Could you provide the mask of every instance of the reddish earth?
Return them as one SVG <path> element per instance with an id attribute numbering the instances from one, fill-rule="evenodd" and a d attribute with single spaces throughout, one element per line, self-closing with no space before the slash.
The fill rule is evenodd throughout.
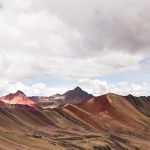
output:
<path id="1" fill-rule="evenodd" d="M 18 105 L 29 106 L 35 109 L 43 109 L 36 104 L 36 103 L 31 100 L 21 91 L 17 91 L 16 93 L 12 94 L 12 93 L 5 96 L 0 97 L 0 102 L 4 104 L 4 103 L 7 104 L 14 105 Z"/>
<path id="2" fill-rule="evenodd" d="M 85 122 L 89 124 L 95 128 L 106 131 L 107 130 L 111 131 L 124 132 L 130 131 L 131 132 L 136 133 L 136 131 L 140 129 L 141 134 L 142 133 L 146 131 L 145 130 L 146 121 L 149 121 L 149 118 L 139 111 L 124 97 L 119 95 L 113 94 L 109 94 L 101 96 L 100 96 L 80 103 L 75 105 L 70 104 L 66 104 L 63 108 L 64 111 L 77 119 L 78 119 L 83 122 Z"/>

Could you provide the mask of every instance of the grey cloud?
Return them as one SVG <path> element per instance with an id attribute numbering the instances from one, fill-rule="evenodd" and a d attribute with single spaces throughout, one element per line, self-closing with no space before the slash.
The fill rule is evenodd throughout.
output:
<path id="1" fill-rule="evenodd" d="M 111 16 L 111 13 L 110 16 L 102 16 L 102 19 L 101 17 L 95 21 L 95 28 L 93 26 L 93 29 L 95 29 L 94 33 L 93 37 L 95 37 L 92 41 L 93 43 L 91 48 L 99 50 L 107 48 L 107 49 L 112 50 L 110 49 L 117 50 L 122 50 L 130 52 L 145 51 L 150 47 L 150 41 L 148 37 L 150 36 L 150 19 L 149 21 L 150 16 L 146 16 L 147 20 L 143 18 L 145 18 L 145 16 L 141 16 L 138 14 L 137 14 L 134 16 L 129 16 L 133 14 L 130 14 L 125 16 L 121 16 L 121 14 L 116 14 L 115 16 Z M 147 11 L 144 11 L 144 13 L 147 13 Z"/>
<path id="2" fill-rule="evenodd" d="M 140 51 L 144 51 L 149 52 L 150 42 L 149 38 L 150 34 L 150 16 L 148 12 L 150 8 L 150 2 L 146 0 L 140 1 L 142 0 L 131 0 L 133 1 L 128 0 L 124 1 L 116 0 L 115 2 L 111 0 L 80 0 L 75 1 L 71 0 L 56 0 L 55 2 L 52 0 L 47 0 L 46 3 L 40 2 L 45 10 L 45 3 L 48 10 L 62 17 L 66 21 L 77 28 L 81 33 L 83 37 L 82 42 L 83 44 L 79 43 L 77 53 L 86 55 L 87 53 L 92 51 L 92 54 L 98 51 L 102 51 L 108 49 L 108 51 L 115 50 L 121 51 L 121 50 L 135 53 Z M 86 50 L 85 52 L 84 47 Z"/>
<path id="3" fill-rule="evenodd" d="M 149 28 L 150 24 L 149 19 L 149 14 L 146 13 L 149 7 L 150 3 L 145 0 L 141 2 L 140 0 L 134 1 L 132 5 L 131 5 L 129 0 L 123 1 L 123 5 L 119 0 L 113 2 L 110 0 L 92 0 L 76 0 L 78 1 L 70 0 L 21 0 L 2 0 L 3 8 L 0 14 L 0 52 L 2 50 L 7 59 L 2 58 L 0 65 L 1 69 L 5 68 L 5 64 L 8 64 L 6 69 L 0 77 L 8 79 L 20 79 L 33 78 L 45 74 L 56 76 L 63 78 L 73 78 L 77 79 L 82 78 L 87 78 L 115 73 L 128 70 L 135 70 L 140 68 L 139 62 L 149 55 L 149 51 L 147 50 L 149 47 Z"/>

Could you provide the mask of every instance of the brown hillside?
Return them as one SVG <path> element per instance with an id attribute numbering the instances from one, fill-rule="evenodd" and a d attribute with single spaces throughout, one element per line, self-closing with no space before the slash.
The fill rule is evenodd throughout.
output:
<path id="1" fill-rule="evenodd" d="M 96 128 L 101 129 L 116 131 L 121 132 L 125 132 L 130 131 L 136 133 L 137 128 L 138 130 L 139 128 L 141 132 L 144 132 L 145 126 L 145 122 L 149 120 L 149 118 L 147 117 L 135 108 L 125 97 L 118 95 L 109 93 L 109 94 L 90 99 L 90 100 L 82 102 L 82 103 L 75 105 L 69 105 L 64 106 L 63 110 L 68 113 L 74 117 L 79 118 L 81 121 L 86 122 Z"/>

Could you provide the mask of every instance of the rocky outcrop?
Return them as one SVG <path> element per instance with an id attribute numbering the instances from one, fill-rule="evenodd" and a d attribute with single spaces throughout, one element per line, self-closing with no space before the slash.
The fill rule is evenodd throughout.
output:
<path id="1" fill-rule="evenodd" d="M 132 95 L 128 95 L 127 98 L 131 104 L 139 110 L 146 115 L 150 117 L 150 96 L 145 96 L 137 97 Z"/>

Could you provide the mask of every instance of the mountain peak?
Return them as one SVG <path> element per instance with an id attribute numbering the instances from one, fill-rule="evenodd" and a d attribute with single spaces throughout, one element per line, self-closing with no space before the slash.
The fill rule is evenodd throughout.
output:
<path id="1" fill-rule="evenodd" d="M 78 86 L 75 88 L 73 89 L 76 91 L 84 91 Z"/>
<path id="2" fill-rule="evenodd" d="M 19 96 L 26 97 L 26 96 L 22 91 L 18 90 L 16 93 L 11 93 L 5 96 L 2 97 L 5 97 L 7 99 L 12 99 Z"/>
<path id="3" fill-rule="evenodd" d="M 15 93 L 11 93 L 5 96 L 0 97 L 0 101 L 1 101 L 7 104 L 12 105 L 17 105 L 17 107 L 20 106 L 18 107 L 23 107 L 23 108 L 27 106 L 31 107 L 35 109 L 43 109 L 39 106 L 25 95 L 22 91 L 19 90 Z"/>
<path id="4" fill-rule="evenodd" d="M 20 90 L 19 90 L 15 93 L 17 94 L 26 95 Z"/>
<path id="5" fill-rule="evenodd" d="M 79 87 L 77 86 L 75 89 L 67 91 L 67 92 L 62 95 L 66 97 L 64 98 L 68 101 L 72 101 L 79 102 L 85 100 L 89 100 L 87 99 L 93 98 L 93 95 L 90 94 L 86 92 Z"/>

